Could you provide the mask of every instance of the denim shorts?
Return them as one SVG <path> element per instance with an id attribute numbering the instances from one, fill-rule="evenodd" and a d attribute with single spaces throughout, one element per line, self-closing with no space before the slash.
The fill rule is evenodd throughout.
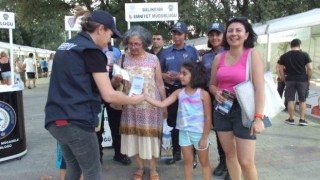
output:
<path id="1" fill-rule="evenodd" d="M 235 99 L 231 108 L 228 114 L 224 115 L 221 114 L 221 113 L 216 110 L 214 110 L 214 126 L 214 130 L 224 132 L 233 131 L 234 135 L 239 138 L 246 139 L 256 140 L 256 136 L 251 136 L 250 133 L 250 129 L 242 125 L 241 110 L 241 108 L 239 104 L 236 99 Z M 217 103 L 215 100 L 214 104 L 214 108 L 213 109 L 215 109 Z"/>
<path id="2" fill-rule="evenodd" d="M 2 79 L 5 80 L 9 80 L 7 79 L 11 78 L 11 72 L 9 71 L 5 72 L 1 72 Z"/>
<path id="3" fill-rule="evenodd" d="M 179 144 L 181 147 L 186 146 L 188 146 L 193 145 L 195 149 L 200 151 L 205 150 L 209 147 L 209 139 L 207 140 L 207 144 L 206 148 L 202 149 L 199 148 L 199 143 L 202 137 L 203 133 L 190 132 L 190 131 L 179 130 Z"/>

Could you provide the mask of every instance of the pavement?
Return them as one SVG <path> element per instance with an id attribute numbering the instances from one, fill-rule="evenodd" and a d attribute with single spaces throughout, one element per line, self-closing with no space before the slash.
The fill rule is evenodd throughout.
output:
<path id="1" fill-rule="evenodd" d="M 273 121 L 273 127 L 267 129 L 257 138 L 256 153 L 256 164 L 260 180 L 316 180 L 320 179 L 320 120 L 308 116 L 309 126 L 303 127 L 296 125 L 288 125 L 283 122 L 288 116 L 286 112 L 281 112 Z M 48 85 L 49 80 L 46 78 L 41 78 L 37 80 L 37 87 L 31 90 L 27 89 L 23 90 L 23 94 L 25 122 L 27 146 L 28 153 L 19 160 L 14 159 L 6 161 L 0 163 L 0 180 L 40 180 L 45 177 L 52 176 L 54 180 L 59 180 L 59 171 L 55 168 L 56 152 L 56 141 L 48 132 L 44 127 L 44 107 L 47 99 Z M 113 148 L 104 148 L 102 176 L 102 180 L 127 180 L 132 179 L 132 175 L 136 169 L 134 158 L 132 158 L 133 163 L 127 167 L 113 161 Z M 158 160 L 158 171 L 162 180 L 179 180 L 183 179 L 183 162 L 179 161 L 173 165 L 166 165 L 164 161 Z M 216 167 L 218 163 L 218 157 L 214 132 L 210 133 L 210 140 L 212 144 L 210 148 L 210 162 L 212 167 Z M 198 180 L 202 179 L 200 163 L 195 170 L 193 179 Z M 222 180 L 224 177 L 217 177 L 213 176 L 213 179 Z M 146 172 L 144 179 L 148 179 L 150 173 Z"/>

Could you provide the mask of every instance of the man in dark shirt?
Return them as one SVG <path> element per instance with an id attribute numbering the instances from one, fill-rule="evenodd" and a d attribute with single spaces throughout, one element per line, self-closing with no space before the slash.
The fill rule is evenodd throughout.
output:
<path id="1" fill-rule="evenodd" d="M 309 82 L 311 78 L 312 74 L 312 69 L 311 60 L 309 56 L 306 52 L 301 51 L 300 46 L 301 42 L 298 38 L 291 41 L 291 51 L 288 52 L 282 55 L 279 62 L 280 66 L 280 73 L 281 79 L 285 81 L 285 87 L 286 85 L 285 93 L 285 97 L 288 102 L 288 107 L 289 119 L 285 120 L 286 124 L 294 125 L 294 121 L 293 117 L 294 113 L 294 106 L 295 94 L 297 91 L 299 102 L 299 110 L 300 116 L 299 125 L 307 127 L 308 123 L 305 119 L 306 102 L 306 97 L 309 87 Z M 284 75 L 284 68 L 286 72 Z"/>
<path id="2" fill-rule="evenodd" d="M 156 34 L 153 34 L 152 41 L 152 46 L 150 50 L 148 50 L 148 52 L 157 56 L 159 60 L 159 56 L 163 49 L 163 44 L 164 44 L 162 35 L 158 33 L 154 33 Z"/>

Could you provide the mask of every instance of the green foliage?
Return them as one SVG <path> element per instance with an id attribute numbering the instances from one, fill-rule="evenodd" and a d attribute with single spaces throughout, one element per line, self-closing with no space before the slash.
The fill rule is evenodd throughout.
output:
<path id="1" fill-rule="evenodd" d="M 99 9 L 106 10 L 116 17 L 117 27 L 123 34 L 127 29 L 127 23 L 125 20 L 125 3 L 130 3 L 130 0 L 38 0 L 0 0 L 0 10 L 4 11 L 15 12 L 16 22 L 16 27 L 13 31 L 14 43 L 24 45 L 32 46 L 41 48 L 56 49 L 58 45 L 66 39 L 67 33 L 64 29 L 64 16 L 68 15 L 72 15 L 72 9 L 77 5 L 85 6 L 90 10 Z M 320 6 L 320 0 L 301 0 L 299 1 L 293 0 L 205 0 L 148 0 L 147 2 L 179 2 L 179 18 L 189 25 L 190 30 L 189 39 L 205 36 L 208 26 L 214 22 L 225 23 L 230 17 L 239 16 L 248 16 L 252 23 L 259 22 L 263 22 L 271 19 L 278 18 L 306 11 Z M 162 34 L 168 42 L 170 39 L 170 31 L 174 22 L 168 21 L 166 22 L 147 22 L 131 23 L 131 26 L 136 25 L 141 25 L 148 29 L 151 33 L 157 32 Z M 7 29 L 0 29 L 0 41 L 9 42 Z M 132 0 L 133 3 L 146 2 L 146 0 Z M 116 44 L 121 43 L 117 39 Z"/>

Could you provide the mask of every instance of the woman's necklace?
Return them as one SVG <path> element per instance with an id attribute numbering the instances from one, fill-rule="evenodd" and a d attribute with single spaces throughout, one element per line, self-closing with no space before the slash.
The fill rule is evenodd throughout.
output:
<path id="1" fill-rule="evenodd" d="M 229 55 L 229 58 L 228 65 L 232 66 L 232 65 L 236 64 L 239 60 L 243 53 L 244 52 L 240 53 L 236 53 L 232 54 L 229 50 L 229 54 L 228 52 Z"/>

